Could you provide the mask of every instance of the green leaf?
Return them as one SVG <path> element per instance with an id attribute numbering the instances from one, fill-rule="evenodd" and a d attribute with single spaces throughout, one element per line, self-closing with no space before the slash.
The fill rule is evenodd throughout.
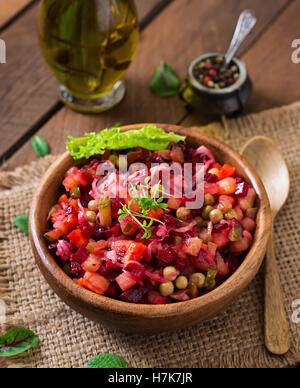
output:
<path id="1" fill-rule="evenodd" d="M 172 68 L 163 61 L 161 61 L 160 66 L 155 69 L 153 76 L 150 82 L 150 86 L 155 94 L 161 97 L 169 97 L 173 96 L 177 94 L 179 88 L 180 82 Z"/>
<path id="2" fill-rule="evenodd" d="M 105 129 L 98 133 L 86 133 L 84 137 L 76 138 L 69 136 L 69 141 L 65 144 L 72 157 L 76 160 L 84 158 L 89 158 L 94 155 L 99 155 L 103 154 L 105 149 L 112 150 L 120 150 L 138 147 L 142 147 L 152 151 L 166 149 L 171 142 L 176 142 L 185 141 L 185 137 L 176 134 L 172 132 L 165 132 L 162 128 L 158 128 L 155 124 L 151 124 L 140 129 L 121 132 L 119 128 Z"/>
<path id="3" fill-rule="evenodd" d="M 128 368 L 128 364 L 125 359 L 120 356 L 113 354 L 102 354 L 96 356 L 89 360 L 88 365 L 87 363 L 87 368 L 95 368 L 93 369 L 100 368 Z"/>
<path id="4" fill-rule="evenodd" d="M 16 217 L 15 216 L 14 220 L 13 220 L 16 226 L 27 235 L 29 235 L 29 219 L 28 215 L 20 215 Z"/>
<path id="5" fill-rule="evenodd" d="M 168 208 L 168 204 L 164 203 L 163 203 L 158 206 L 162 209 L 164 209 Z"/>
<path id="6" fill-rule="evenodd" d="M 22 328 L 12 328 L 4 335 L 0 339 L 0 357 L 8 357 L 15 356 L 24 352 L 35 346 L 37 346 L 39 342 L 39 338 L 35 333 L 30 330 Z"/>
<path id="7" fill-rule="evenodd" d="M 49 154 L 49 148 L 48 144 L 43 138 L 39 136 L 36 136 L 31 139 L 31 143 L 33 148 L 35 152 L 38 156 L 43 157 Z"/>

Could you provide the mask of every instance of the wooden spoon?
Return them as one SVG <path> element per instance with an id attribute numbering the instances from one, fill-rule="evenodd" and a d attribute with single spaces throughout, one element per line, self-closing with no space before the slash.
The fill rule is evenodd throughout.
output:
<path id="1" fill-rule="evenodd" d="M 241 153 L 252 165 L 256 170 L 263 182 L 269 197 L 271 208 L 273 225 L 276 216 L 283 206 L 287 199 L 290 185 L 288 169 L 281 152 L 271 139 L 262 136 L 258 136 L 251 139 L 243 148 Z M 284 307 L 279 275 L 278 269 L 275 257 L 274 244 L 274 231 L 272 226 L 271 235 L 267 250 L 265 262 L 265 343 L 268 350 L 273 354 L 280 355 L 287 353 L 290 347 L 290 338 L 285 310 Z"/>

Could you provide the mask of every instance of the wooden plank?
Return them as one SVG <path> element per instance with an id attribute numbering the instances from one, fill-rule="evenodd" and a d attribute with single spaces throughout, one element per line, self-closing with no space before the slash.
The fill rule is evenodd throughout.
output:
<path id="1" fill-rule="evenodd" d="M 4 25 L 10 20 L 14 17 L 27 6 L 35 0 L 0 0 L 0 28 Z"/>
<path id="2" fill-rule="evenodd" d="M 163 58 L 173 66 L 182 79 L 185 75 L 187 64 L 196 56 L 204 52 L 214 50 L 223 50 L 230 41 L 235 23 L 241 10 L 249 6 L 256 11 L 259 21 L 257 28 L 248 39 L 245 47 L 253 42 L 286 4 L 285 0 L 274 0 L 271 7 L 261 7 L 261 0 L 227 0 L 225 8 L 223 0 L 212 0 L 208 2 L 200 2 L 196 0 L 181 0 L 174 2 L 166 8 L 142 34 L 137 56 L 126 77 L 128 92 L 124 101 L 116 108 L 103 114 L 94 116 L 80 115 L 66 108 L 57 113 L 38 133 L 48 141 L 54 153 L 62 152 L 67 135 L 71 134 L 75 136 L 81 135 L 85 131 L 96 130 L 113 125 L 118 121 L 124 124 L 139 122 L 163 122 L 176 123 L 181 120 L 185 113 L 184 106 L 178 98 L 162 99 L 153 95 L 149 89 L 148 82 L 156 65 Z M 9 169 L 32 160 L 35 156 L 30 145 L 26 144 L 3 168 Z"/>
<path id="3" fill-rule="evenodd" d="M 254 93 L 246 108 L 246 112 L 255 112 L 291 103 L 300 100 L 300 64 L 294 64 L 291 59 L 292 53 L 295 49 L 291 47 L 292 42 L 299 37 L 299 27 L 300 1 L 294 1 L 291 5 L 252 48 L 252 49 L 243 56 L 243 59 L 247 64 L 249 72 L 254 84 Z"/>
<path id="4" fill-rule="evenodd" d="M 21 141 L 24 136 L 30 129 L 51 112 L 58 102 L 56 87 L 56 81 L 48 69 L 43 58 L 40 53 L 36 28 L 36 24 L 38 12 L 38 6 L 34 6 L 3 33 L 1 37 L 6 42 L 7 52 L 7 63 L 0 66 L 0 82 L 1 86 L 0 95 L 0 133 L 1 137 L 0 148 L 0 158 L 17 143 Z M 141 23 L 146 18 L 150 11 L 163 1 L 161 0 L 138 0 L 137 5 Z"/>
<path id="5" fill-rule="evenodd" d="M 254 85 L 254 89 L 253 94 L 245 107 L 245 113 L 258 112 L 267 109 L 292 103 L 300 99 L 300 64 L 294 64 L 291 59 L 293 50 L 291 46 L 293 40 L 299 37 L 299 25 L 300 5 L 300 1 L 293 1 L 280 16 L 242 58 L 246 63 Z M 199 114 L 195 113 L 190 115 L 187 119 L 183 121 L 183 125 L 191 126 L 194 125 L 200 125 L 204 123 L 204 117 Z"/>

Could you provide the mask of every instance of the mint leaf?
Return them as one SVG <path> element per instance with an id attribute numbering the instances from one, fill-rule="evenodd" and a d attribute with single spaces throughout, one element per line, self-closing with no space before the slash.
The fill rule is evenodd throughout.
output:
<path id="1" fill-rule="evenodd" d="M 88 365 L 87 363 L 87 368 L 95 368 L 93 369 L 100 368 L 128 368 L 128 364 L 125 359 L 117 355 L 113 354 L 102 354 L 96 356 L 89 360 Z"/>
<path id="2" fill-rule="evenodd" d="M 43 157 L 49 154 L 49 148 L 48 144 L 43 138 L 39 136 L 36 136 L 31 139 L 31 143 L 33 148 L 35 152 L 38 156 Z"/>
<path id="3" fill-rule="evenodd" d="M 30 330 L 22 328 L 12 328 L 4 335 L 0 339 L 0 357 L 8 357 L 15 356 L 24 352 L 35 346 L 37 346 L 39 342 L 39 338 L 35 333 Z"/>
<path id="4" fill-rule="evenodd" d="M 167 132 L 153 124 L 145 126 L 141 129 L 122 132 L 117 128 L 105 129 L 98 133 L 86 133 L 84 137 L 76 138 L 69 136 L 69 141 L 65 144 L 72 157 L 76 160 L 84 158 L 89 158 L 94 155 L 99 155 L 103 154 L 105 149 L 112 150 L 120 150 L 138 147 L 142 147 L 152 151 L 166 149 L 171 142 L 177 142 L 184 141 L 185 137 L 176 134 L 172 132 Z"/>
<path id="5" fill-rule="evenodd" d="M 163 61 L 161 61 L 160 66 L 155 69 L 153 76 L 150 82 L 150 86 L 155 94 L 161 97 L 169 97 L 173 96 L 177 94 L 179 88 L 180 82 L 172 68 Z"/>
<path id="6" fill-rule="evenodd" d="M 16 217 L 15 217 L 13 221 L 14 221 L 15 225 L 23 232 L 27 235 L 29 235 L 29 219 L 28 215 L 20 215 Z"/>

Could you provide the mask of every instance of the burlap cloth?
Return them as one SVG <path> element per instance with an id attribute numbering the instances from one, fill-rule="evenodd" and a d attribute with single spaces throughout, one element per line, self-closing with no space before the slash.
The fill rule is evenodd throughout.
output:
<path id="1" fill-rule="evenodd" d="M 0 210 L 0 292 L 8 307 L 7 322 L 2 329 L 6 330 L 10 325 L 19 325 L 30 328 L 38 334 L 41 341 L 39 347 L 20 357 L 8 360 L 9 367 L 84 367 L 89 359 L 96 354 L 105 352 L 116 353 L 126 358 L 131 367 L 280 367 L 294 364 L 300 361 L 300 325 L 292 322 L 292 302 L 300 297 L 300 167 L 300 103 L 227 121 L 228 127 L 225 131 L 218 123 L 203 129 L 224 140 L 238 151 L 244 142 L 254 135 L 269 135 L 281 148 L 288 164 L 291 178 L 291 190 L 289 200 L 276 222 L 276 251 L 292 342 L 291 349 L 287 355 L 280 357 L 270 355 L 265 349 L 263 331 L 263 277 L 262 270 L 245 292 L 227 309 L 212 319 L 189 329 L 169 334 L 155 335 L 129 335 L 110 330 L 92 322 L 73 311 L 56 296 L 45 281 L 35 264 L 28 238 L 13 225 L 13 217 L 27 212 L 32 195 L 41 175 L 54 159 L 52 155 L 10 173 L 0 173 L 0 191 L 1 195 Z"/>

